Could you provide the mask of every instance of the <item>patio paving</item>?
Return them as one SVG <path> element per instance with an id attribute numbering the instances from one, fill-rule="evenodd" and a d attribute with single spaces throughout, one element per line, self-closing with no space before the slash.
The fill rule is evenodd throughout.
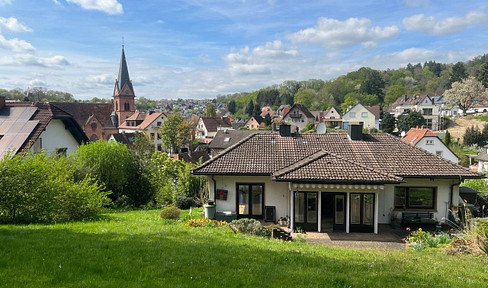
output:
<path id="1" fill-rule="evenodd" d="M 365 233 L 353 233 L 331 232 L 327 233 L 309 232 L 302 234 L 292 233 L 293 239 L 299 236 L 306 238 L 307 243 L 317 245 L 336 246 L 334 247 L 354 248 L 378 249 L 389 250 L 403 250 L 406 248 L 406 244 L 401 239 L 406 236 L 406 231 L 399 229 L 393 229 L 388 225 L 380 225 L 379 234 Z"/>

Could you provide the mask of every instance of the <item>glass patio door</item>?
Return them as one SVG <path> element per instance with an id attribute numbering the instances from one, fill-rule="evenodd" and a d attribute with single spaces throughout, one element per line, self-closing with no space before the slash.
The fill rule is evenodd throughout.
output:
<path id="1" fill-rule="evenodd" d="M 237 184 L 237 206 L 238 218 L 254 218 L 259 219 L 263 218 L 264 212 L 264 185 L 260 184 Z"/>
<path id="2" fill-rule="evenodd" d="M 350 193 L 350 232 L 374 232 L 374 207 L 375 195 L 371 193 Z"/>
<path id="3" fill-rule="evenodd" d="M 295 228 L 300 228 L 306 231 L 318 231 L 318 192 L 294 192 L 294 214 Z"/>

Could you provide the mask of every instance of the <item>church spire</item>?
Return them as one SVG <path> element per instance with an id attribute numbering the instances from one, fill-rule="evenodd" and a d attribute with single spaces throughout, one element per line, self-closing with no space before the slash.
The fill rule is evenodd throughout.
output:
<path id="1" fill-rule="evenodd" d="M 122 45 L 122 51 L 117 82 L 117 87 L 118 93 L 116 94 L 123 95 L 134 95 L 134 92 L 132 84 L 130 79 L 127 65 L 125 56 L 124 45 Z"/>

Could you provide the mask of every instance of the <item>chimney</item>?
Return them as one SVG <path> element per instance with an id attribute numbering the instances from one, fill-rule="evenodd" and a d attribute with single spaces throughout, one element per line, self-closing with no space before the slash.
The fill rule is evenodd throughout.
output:
<path id="1" fill-rule="evenodd" d="M 363 127 L 363 123 L 361 122 L 357 123 L 350 123 L 348 127 L 348 134 L 349 138 L 353 141 L 360 141 L 362 140 L 363 132 L 362 134 Z"/>
<path id="2" fill-rule="evenodd" d="M 4 96 L 0 96 L 0 110 L 2 110 L 5 106 L 5 98 Z"/>
<path id="3" fill-rule="evenodd" d="M 280 124 L 279 129 L 279 135 L 282 137 L 290 137 L 291 135 L 291 126 L 287 124 Z"/>

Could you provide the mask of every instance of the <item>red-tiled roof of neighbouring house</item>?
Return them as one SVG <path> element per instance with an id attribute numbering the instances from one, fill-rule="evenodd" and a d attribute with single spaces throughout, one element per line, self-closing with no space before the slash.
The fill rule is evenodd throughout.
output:
<path id="1" fill-rule="evenodd" d="M 374 115 L 376 120 L 380 119 L 380 106 L 363 106 Z"/>
<path id="2" fill-rule="evenodd" d="M 381 171 L 376 171 L 375 169 L 362 165 L 350 160 L 326 151 L 321 150 L 298 162 L 278 171 L 274 172 L 272 176 L 273 180 L 282 181 L 286 181 L 327 182 L 334 183 L 343 182 L 366 183 L 397 183 L 402 182 L 402 178 L 394 175 L 387 174 Z"/>
<path id="3" fill-rule="evenodd" d="M 266 111 L 261 112 L 260 116 L 263 117 L 264 117 L 268 114 L 271 116 L 269 117 L 273 117 L 273 116 L 275 113 L 275 111 L 270 111 L 266 110 Z"/>
<path id="4" fill-rule="evenodd" d="M 306 118 L 315 118 L 314 116 L 304 105 L 296 103 L 288 110 L 285 109 L 283 116 L 284 119 L 294 107 L 298 108 L 303 113 Z"/>
<path id="5" fill-rule="evenodd" d="M 232 128 L 231 122 L 229 118 L 225 117 L 201 117 L 202 120 L 208 132 L 217 132 L 217 131 L 219 127 L 223 127 Z"/>
<path id="6" fill-rule="evenodd" d="M 128 122 L 124 122 L 119 128 L 122 129 L 143 130 L 147 128 L 150 125 L 162 115 L 164 115 L 164 113 L 160 112 L 144 113 L 146 112 L 135 112 L 135 114 L 134 114 L 125 120 L 128 121 L 142 121 L 139 125 L 135 126 L 127 126 L 126 123 Z"/>
<path id="7" fill-rule="evenodd" d="M 77 123 L 82 127 L 86 124 L 88 119 L 93 115 L 99 120 L 104 127 L 113 127 L 113 124 L 111 120 L 110 116 L 113 111 L 113 105 L 109 103 L 79 103 L 57 102 L 50 103 L 73 116 Z"/>
<path id="8" fill-rule="evenodd" d="M 409 143 L 414 146 L 422 139 L 425 137 L 437 137 L 437 135 L 431 131 L 427 129 L 413 128 L 411 128 L 405 135 L 402 139 L 403 142 Z"/>
<path id="9" fill-rule="evenodd" d="M 386 134 L 365 134 L 362 141 L 351 141 L 346 133 L 314 134 L 304 134 L 293 137 L 281 137 L 276 133 L 256 133 L 235 144 L 194 170 L 194 174 L 210 175 L 214 174 L 231 175 L 271 175 L 277 171 L 288 167 L 312 155 L 318 151 L 323 150 L 378 172 L 401 177 L 443 177 L 450 178 L 467 177 L 476 178 L 482 176 L 461 166 L 403 142 L 399 138 Z M 351 178 L 361 176 L 351 174 Z"/>

